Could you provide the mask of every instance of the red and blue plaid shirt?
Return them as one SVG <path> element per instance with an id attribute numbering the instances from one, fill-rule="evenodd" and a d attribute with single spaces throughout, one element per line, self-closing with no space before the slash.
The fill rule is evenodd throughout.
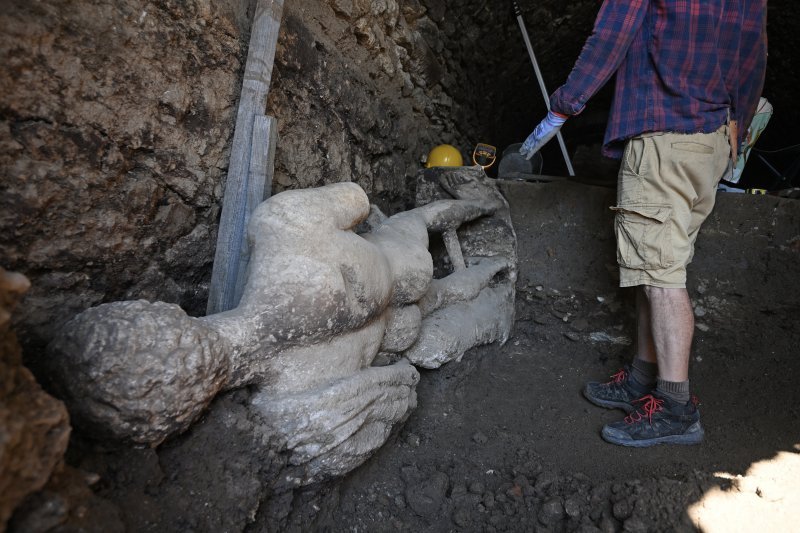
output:
<path id="1" fill-rule="evenodd" d="M 590 98 L 616 73 L 616 88 L 602 153 L 611 157 L 621 158 L 625 140 L 646 132 L 663 132 L 694 133 L 715 131 L 727 121 L 729 110 L 736 117 L 749 122 L 745 108 L 757 102 L 763 85 L 766 45 L 761 23 L 766 15 L 766 0 L 605 0 L 596 19 L 594 28 L 565 84 L 551 96 L 551 108 L 568 116 L 580 113 Z M 746 12 L 751 18 L 756 12 L 760 21 L 745 20 Z"/>
<path id="2" fill-rule="evenodd" d="M 739 129 L 740 137 L 745 137 L 747 128 L 755 114 L 764 85 L 767 59 L 767 36 L 766 32 L 767 0 L 743 0 L 744 7 L 739 60 L 739 100 L 736 112 L 736 116 L 740 125 Z"/>

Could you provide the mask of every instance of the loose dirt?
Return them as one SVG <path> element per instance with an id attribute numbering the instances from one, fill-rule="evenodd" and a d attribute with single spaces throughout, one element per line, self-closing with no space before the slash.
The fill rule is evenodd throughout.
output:
<path id="1" fill-rule="evenodd" d="M 633 294 L 617 288 L 608 206 L 613 204 L 613 191 L 567 185 L 527 186 L 512 184 L 506 187 L 519 242 L 520 266 L 514 334 L 505 346 L 474 349 L 462 361 L 423 374 L 418 390 L 419 406 L 403 429 L 377 455 L 336 488 L 338 501 L 314 527 L 334 531 L 637 531 L 746 530 L 749 526 L 789 532 L 800 521 L 800 484 L 796 476 L 800 445 L 800 410 L 797 406 L 798 342 L 796 286 L 789 277 L 798 272 L 797 253 L 784 249 L 796 262 L 786 265 L 778 257 L 780 230 L 769 230 L 770 220 L 755 221 L 770 209 L 739 198 L 721 203 L 700 240 L 690 286 L 697 322 L 691 371 L 692 389 L 699 398 L 707 438 L 701 446 L 663 446 L 635 450 L 604 443 L 599 434 L 602 425 L 624 417 L 624 412 L 593 407 L 580 393 L 586 380 L 604 379 L 630 360 L 633 350 Z M 760 226 L 771 236 L 758 250 L 745 236 Z M 722 266 L 708 272 L 719 261 L 748 264 L 737 278 Z M 776 247 L 770 264 L 756 265 L 751 256 Z M 750 465 L 782 461 L 764 476 Z M 793 215 L 776 223 L 797 227 L 796 208 Z M 737 234 L 725 233 L 731 222 L 739 228 Z"/>
<path id="2" fill-rule="evenodd" d="M 720 194 L 717 207 L 701 233 L 688 277 L 696 324 L 690 374 L 693 392 L 698 396 L 707 440 L 700 446 L 630 449 L 605 443 L 598 434 L 604 424 L 620 419 L 625 413 L 595 407 L 580 395 L 586 380 L 605 380 L 633 355 L 633 303 L 630 289 L 618 289 L 611 220 L 614 190 L 569 183 L 538 184 L 501 183 L 517 234 L 519 262 L 515 327 L 506 345 L 480 347 L 436 371 L 423 371 L 417 390 L 418 407 L 378 453 L 346 478 L 300 489 L 281 483 L 288 458 L 269 452 L 254 436 L 257 423 L 244 408 L 250 391 L 243 389 L 218 397 L 206 417 L 184 435 L 155 449 L 108 450 L 75 441 L 68 458 L 71 464 L 98 475 L 95 493 L 119 508 L 120 519 L 128 531 L 320 531 L 343 532 L 421 531 L 792 531 L 800 521 L 800 413 L 798 406 L 800 288 L 797 282 L 800 260 L 800 202 L 769 197 Z"/>

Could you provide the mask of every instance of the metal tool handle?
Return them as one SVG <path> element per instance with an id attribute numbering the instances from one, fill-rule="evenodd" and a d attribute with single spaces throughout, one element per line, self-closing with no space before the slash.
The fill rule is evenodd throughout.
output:
<path id="1" fill-rule="evenodd" d="M 521 11 L 516 1 L 512 1 L 513 6 L 522 35 L 524 41 L 530 57 L 548 112 L 550 111 L 549 93 L 548 93 L 528 34 L 522 15 Z M 556 136 L 570 176 L 575 176 L 575 174 L 560 130 Z"/>

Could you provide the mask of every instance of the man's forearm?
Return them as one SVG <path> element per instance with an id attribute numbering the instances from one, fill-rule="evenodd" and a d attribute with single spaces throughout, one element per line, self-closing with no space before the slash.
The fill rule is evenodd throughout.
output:
<path id="1" fill-rule="evenodd" d="M 623 60 L 646 15 L 648 4 L 647 0 L 606 0 L 598 13 L 592 34 L 587 40 L 578 59 L 565 84 L 555 91 L 551 97 L 551 108 L 558 113 L 570 116 L 580 113 L 588 101 L 612 76 Z"/>

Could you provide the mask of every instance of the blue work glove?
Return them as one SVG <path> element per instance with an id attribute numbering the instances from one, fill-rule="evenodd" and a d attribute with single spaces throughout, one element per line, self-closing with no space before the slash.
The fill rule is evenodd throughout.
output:
<path id="1" fill-rule="evenodd" d="M 540 123 L 536 127 L 519 149 L 519 153 L 529 160 L 537 152 L 549 141 L 554 137 L 566 121 L 568 117 L 552 111 L 549 111 L 545 119 Z"/>

